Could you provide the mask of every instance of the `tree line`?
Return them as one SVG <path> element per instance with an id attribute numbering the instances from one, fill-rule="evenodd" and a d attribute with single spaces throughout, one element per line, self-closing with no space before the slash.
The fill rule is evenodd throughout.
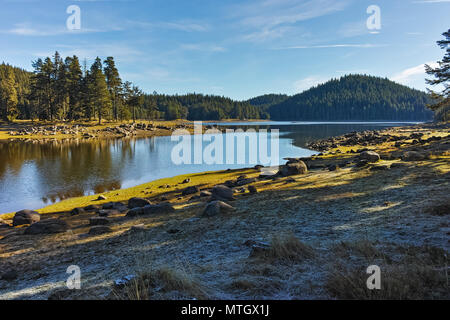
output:
<path id="1" fill-rule="evenodd" d="M 171 96 L 157 93 L 145 94 L 138 87 L 127 81 L 122 81 L 113 57 L 107 57 L 103 62 L 98 56 L 89 68 L 85 60 L 82 66 L 77 56 L 62 58 L 57 51 L 52 57 L 37 60 L 32 63 L 34 71 L 30 72 L 4 63 L 0 65 L 0 119 L 7 121 L 13 121 L 17 119 L 62 120 L 88 120 L 97 119 L 100 123 L 103 118 L 114 121 L 144 119 L 148 120 L 163 119 L 169 120 L 176 119 L 206 120 L 237 119 L 248 119 L 269 118 L 268 114 L 247 102 L 239 102 L 225 97 L 197 94 L 175 95 Z"/>
<path id="2" fill-rule="evenodd" d="M 86 62 L 82 66 L 77 56 L 62 58 L 57 51 L 52 58 L 38 59 L 32 63 L 34 71 L 30 72 L 5 64 L 0 65 L 0 118 L 6 121 L 12 121 L 16 119 L 63 120 L 98 119 L 100 123 L 102 119 L 111 119 L 115 120 L 132 118 L 136 118 L 135 110 L 141 103 L 143 92 L 136 86 L 127 81 L 122 82 L 113 57 L 109 57 L 102 61 L 98 56 L 88 69 Z"/>
<path id="3" fill-rule="evenodd" d="M 431 120 L 434 113 L 425 107 L 430 101 L 430 95 L 382 78 L 363 75 L 350 75 L 335 79 L 296 95 L 268 94 L 245 101 L 236 101 L 226 97 L 199 94 L 167 95 L 157 93 L 147 94 L 130 82 L 122 80 L 113 57 L 107 57 L 103 62 L 98 56 L 89 68 L 85 60 L 82 65 L 77 55 L 63 59 L 57 51 L 53 56 L 37 60 L 32 63 L 33 73 L 4 63 L 0 65 L 0 119 L 11 122 L 16 119 L 63 120 L 96 120 L 100 122 L 104 119 L 116 121 L 129 120 L 186 119 L 190 120 L 261 119 L 311 121 L 366 120 Z"/>

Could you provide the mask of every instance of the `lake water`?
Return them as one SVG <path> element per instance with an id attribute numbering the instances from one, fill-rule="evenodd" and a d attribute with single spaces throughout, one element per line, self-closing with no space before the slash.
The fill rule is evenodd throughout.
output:
<path id="1" fill-rule="evenodd" d="M 0 142 L 0 213 L 11 212 L 27 208 L 34 209 L 71 197 L 100 193 L 107 191 L 130 187 L 162 178 L 183 174 L 194 173 L 232 168 L 252 167 L 255 163 L 249 163 L 249 147 L 246 143 L 246 162 L 242 164 L 188 164 L 174 165 L 171 159 L 172 150 L 178 144 L 169 137 L 151 137 L 153 138 L 98 140 L 86 140 L 58 142 Z M 353 131 L 370 130 L 409 124 L 407 123 L 363 123 L 277 122 L 238 122 L 216 124 L 222 127 L 249 129 L 278 129 L 280 133 L 279 144 L 279 160 L 288 157 L 299 157 L 312 155 L 316 152 L 303 148 L 308 142 Z M 203 142 L 203 148 L 207 147 L 210 142 Z"/>

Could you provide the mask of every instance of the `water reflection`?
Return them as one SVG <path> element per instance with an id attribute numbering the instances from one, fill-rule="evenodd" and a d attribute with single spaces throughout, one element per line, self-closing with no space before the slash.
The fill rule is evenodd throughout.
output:
<path id="1" fill-rule="evenodd" d="M 244 165 L 186 165 L 174 166 L 170 160 L 171 151 L 176 142 L 172 142 L 170 137 L 153 137 L 154 138 L 131 139 L 51 141 L 44 142 L 32 141 L 14 141 L 10 142 L 0 141 L 0 213 L 15 211 L 25 208 L 38 208 L 67 198 L 126 188 L 157 179 L 182 174 L 242 167 Z M 332 124 L 284 125 L 265 123 L 253 127 L 257 129 L 271 129 L 275 128 L 280 130 L 280 157 L 308 156 L 313 152 L 301 148 L 307 143 L 314 140 L 357 130 L 359 131 L 389 126 L 393 124 Z M 242 126 L 245 130 L 249 126 Z"/>

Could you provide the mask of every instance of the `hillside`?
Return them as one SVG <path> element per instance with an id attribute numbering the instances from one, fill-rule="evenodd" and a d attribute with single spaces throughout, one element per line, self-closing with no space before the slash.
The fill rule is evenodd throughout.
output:
<path id="1" fill-rule="evenodd" d="M 268 107 L 268 111 L 272 120 L 324 121 L 367 120 L 433 120 L 433 113 L 425 107 L 430 102 L 428 94 L 396 83 L 384 78 L 362 75 L 350 75 L 337 79 L 333 79 L 324 84 L 310 89 L 302 93 L 293 96 L 277 104 Z"/>

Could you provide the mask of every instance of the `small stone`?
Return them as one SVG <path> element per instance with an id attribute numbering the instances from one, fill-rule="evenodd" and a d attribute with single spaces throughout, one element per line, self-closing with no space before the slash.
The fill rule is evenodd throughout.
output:
<path id="1" fill-rule="evenodd" d="M 90 225 L 93 226 L 106 225 L 110 223 L 110 220 L 108 218 L 104 217 L 92 217 L 94 218 L 90 218 L 89 221 Z"/>
<path id="2" fill-rule="evenodd" d="M 223 185 L 216 185 L 212 190 L 212 197 L 217 200 L 234 200 L 233 193 L 233 189 Z"/>
<path id="3" fill-rule="evenodd" d="M 49 219 L 41 221 L 40 221 L 33 224 L 26 228 L 24 234 L 28 235 L 45 234 L 49 234 L 62 233 L 67 231 L 68 230 L 68 226 L 66 222 L 60 219 Z"/>
<path id="4" fill-rule="evenodd" d="M 75 208 L 74 210 L 73 208 L 71 212 L 70 210 L 70 215 L 72 216 L 76 216 L 78 215 L 87 212 L 82 208 Z"/>
<path id="5" fill-rule="evenodd" d="M 112 231 L 109 227 L 105 226 L 94 226 L 89 230 L 89 234 L 92 235 L 98 235 L 112 232 Z"/>
<path id="6" fill-rule="evenodd" d="M 145 205 L 150 205 L 151 203 L 149 200 L 141 198 L 135 197 L 130 199 L 129 198 L 128 204 L 128 208 L 132 209 L 137 208 L 141 208 L 147 206 Z"/>
<path id="7" fill-rule="evenodd" d="M 146 231 L 145 225 L 143 224 L 138 224 L 140 225 L 135 225 L 130 228 L 130 232 L 136 233 L 139 232 Z"/>
<path id="8" fill-rule="evenodd" d="M 362 153 L 361 151 L 360 158 L 361 160 L 365 160 L 369 162 L 376 162 L 380 160 L 380 155 L 377 153 L 373 151 L 363 151 Z"/>
<path id="9" fill-rule="evenodd" d="M 7 281 L 11 281 L 16 279 L 18 278 L 18 274 L 17 271 L 13 270 L 10 270 L 2 274 L 0 278 L 3 280 Z"/>
<path id="10" fill-rule="evenodd" d="M 29 210 L 21 210 L 14 215 L 13 220 L 13 226 L 17 226 L 21 225 L 32 224 L 40 221 L 40 214 L 35 211 Z"/>
<path id="11" fill-rule="evenodd" d="M 251 194 L 255 194 L 259 192 L 258 191 L 256 187 L 252 185 L 251 184 L 248 188 L 248 189 Z"/>
<path id="12" fill-rule="evenodd" d="M 199 193 L 199 188 L 196 186 L 190 186 L 183 190 L 182 195 L 184 196 L 197 193 L 198 191 Z"/>
<path id="13" fill-rule="evenodd" d="M 212 217 L 217 215 L 235 210 L 235 208 L 222 201 L 215 201 L 208 203 L 203 212 L 203 216 L 206 217 Z"/>
<path id="14" fill-rule="evenodd" d="M 108 198 L 103 195 L 99 195 L 101 196 L 98 196 L 97 200 L 100 201 L 105 200 Z"/>

